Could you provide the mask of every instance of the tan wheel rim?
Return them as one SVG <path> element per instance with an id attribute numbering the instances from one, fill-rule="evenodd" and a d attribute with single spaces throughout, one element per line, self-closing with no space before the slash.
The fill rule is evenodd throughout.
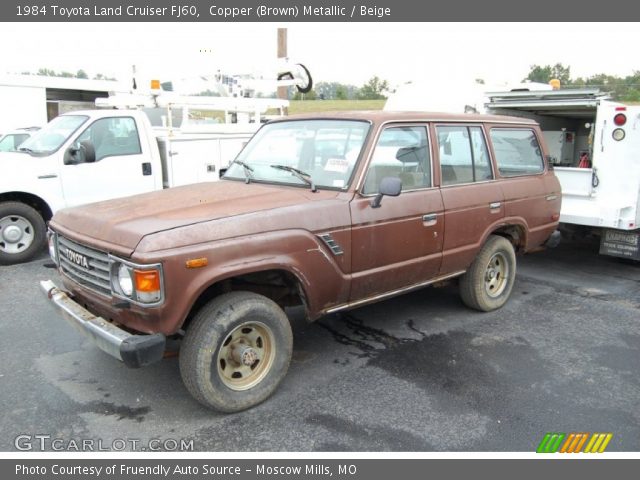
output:
<path id="1" fill-rule="evenodd" d="M 500 296 L 506 288 L 509 276 L 509 268 L 507 260 L 504 254 L 499 252 L 492 256 L 487 266 L 485 273 L 485 290 L 488 296 L 494 298 Z"/>
<path id="2" fill-rule="evenodd" d="M 217 358 L 217 367 L 220 378 L 225 385 L 231 389 L 239 391 L 250 389 L 259 383 L 268 373 L 275 357 L 275 342 L 271 329 L 261 322 L 246 322 L 235 328 L 225 339 L 219 350 Z"/>

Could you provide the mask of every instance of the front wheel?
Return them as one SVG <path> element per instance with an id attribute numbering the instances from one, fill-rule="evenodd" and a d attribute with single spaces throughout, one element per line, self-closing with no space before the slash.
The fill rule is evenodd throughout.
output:
<path id="1" fill-rule="evenodd" d="M 503 237 L 491 235 L 480 251 L 469 269 L 460 279 L 460 294 L 463 301 L 470 308 L 486 312 L 498 309 L 506 303 L 512 291 L 516 272 L 516 259 L 513 244 Z"/>
<path id="2" fill-rule="evenodd" d="M 20 263 L 30 260 L 44 247 L 46 236 L 46 226 L 44 220 L 38 211 L 28 205 L 18 202 L 5 202 L 0 204 L 0 265 L 8 265 Z"/>
<path id="3" fill-rule="evenodd" d="M 230 292 L 212 300 L 197 313 L 187 331 L 180 352 L 180 371 L 185 385 L 191 394 L 204 405 L 224 412 L 236 412 L 255 406 L 270 396 L 286 374 L 291 359 L 293 339 L 289 321 L 283 310 L 271 300 L 263 296 L 249 292 Z"/>

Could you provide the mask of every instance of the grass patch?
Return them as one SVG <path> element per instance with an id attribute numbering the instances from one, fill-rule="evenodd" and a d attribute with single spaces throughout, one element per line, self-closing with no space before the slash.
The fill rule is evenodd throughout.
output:
<path id="1" fill-rule="evenodd" d="M 363 110 L 381 110 L 386 100 L 295 100 L 290 102 L 289 114 L 314 113 L 332 111 Z"/>
<path id="2" fill-rule="evenodd" d="M 335 111 L 374 110 L 381 110 L 384 106 L 385 100 L 290 100 L 289 114 L 292 115 L 296 114 L 315 113 Z M 203 121 L 207 119 L 216 119 L 220 122 L 224 122 L 224 111 L 219 111 L 197 110 L 190 110 L 191 118 Z M 270 115 L 277 115 L 278 111 L 274 109 L 265 112 Z"/>

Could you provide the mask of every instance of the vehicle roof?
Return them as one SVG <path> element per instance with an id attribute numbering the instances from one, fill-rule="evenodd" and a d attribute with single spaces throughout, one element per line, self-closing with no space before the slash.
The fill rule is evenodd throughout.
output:
<path id="1" fill-rule="evenodd" d="M 36 127 L 34 126 L 32 127 L 24 127 L 11 129 L 0 133 L 0 137 L 7 136 L 5 135 L 25 134 L 29 134 L 34 132 L 40 129 L 40 127 Z"/>
<path id="2" fill-rule="evenodd" d="M 307 119 L 333 119 L 356 120 L 364 120 L 376 123 L 382 123 L 395 121 L 408 122 L 440 121 L 457 122 L 514 123 L 532 125 L 537 123 L 533 120 L 519 117 L 496 115 L 434 112 L 409 112 L 376 110 L 374 111 L 339 111 L 315 113 L 291 115 L 274 121 L 298 120 Z"/>

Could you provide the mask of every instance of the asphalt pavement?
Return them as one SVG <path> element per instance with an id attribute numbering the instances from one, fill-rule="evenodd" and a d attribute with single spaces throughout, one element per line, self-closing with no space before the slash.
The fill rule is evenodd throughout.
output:
<path id="1" fill-rule="evenodd" d="M 28 264 L 0 267 L 0 334 L 3 359 L 0 363 L 0 451 L 11 451 L 31 445 L 38 452 L 41 445 L 70 449 L 88 439 L 105 448 L 129 448 L 149 449 L 149 439 L 159 439 L 167 450 L 182 439 L 200 451 L 534 451 L 546 432 L 613 432 L 607 451 L 640 451 L 640 265 L 599 256 L 594 242 L 563 243 L 559 248 L 518 258 L 518 274 L 512 297 L 505 307 L 492 313 L 477 313 L 462 306 L 455 285 L 422 290 L 307 325 L 296 310 L 289 311 L 294 331 L 294 354 L 289 373 L 273 397 L 249 411 L 228 415 L 210 411 L 192 399 L 182 384 L 175 356 L 143 369 L 131 370 L 104 354 L 57 316 L 39 291 L 38 281 L 58 278 L 45 254 Z"/>

